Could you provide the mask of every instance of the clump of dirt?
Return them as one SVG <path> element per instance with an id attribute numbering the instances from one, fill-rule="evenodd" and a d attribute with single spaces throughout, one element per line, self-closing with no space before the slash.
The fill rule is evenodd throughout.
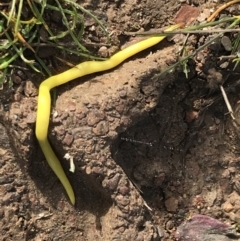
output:
<path id="1" fill-rule="evenodd" d="M 240 192 L 239 175 L 239 99 L 238 68 L 234 73 L 231 62 L 218 57 L 229 55 L 229 40 L 231 36 L 225 35 L 208 48 L 200 51 L 194 60 L 188 62 L 188 79 L 181 70 L 159 77 L 159 72 L 176 61 L 177 48 L 166 42 L 144 52 L 133 58 L 114 70 L 95 76 L 88 76 L 58 88 L 56 102 L 52 110 L 49 134 L 49 138 L 65 169 L 76 194 L 77 202 L 75 208 L 70 205 L 61 185 L 45 161 L 34 135 L 34 128 L 37 99 L 37 87 L 41 81 L 33 82 L 29 73 L 24 81 L 16 81 L 12 91 L 0 99 L 4 105 L 0 115 L 1 146 L 0 153 L 1 157 L 0 168 L 2 175 L 0 182 L 1 208 L 0 212 L 2 232 L 0 237 L 4 240 L 141 240 L 174 240 L 177 228 L 186 218 L 195 214 L 204 214 L 227 223 L 224 227 L 228 227 L 239 222 L 239 196 Z M 181 7 L 181 3 L 170 1 L 164 4 L 150 1 L 99 1 L 96 12 L 105 19 L 106 23 L 113 32 L 113 39 L 115 46 L 108 49 L 109 53 L 128 40 L 119 31 L 134 31 L 162 27 Z M 232 121 L 222 97 L 219 84 L 224 86 L 234 107 L 234 115 L 237 121 Z M 191 36 L 186 44 L 192 50 L 207 40 L 207 36 Z M 69 164 L 63 157 L 67 153 L 72 156 L 76 167 L 75 173 L 68 172 Z M 86 26 L 86 35 L 93 36 L 98 34 L 92 32 L 94 23 L 89 22 Z M 96 3 L 92 1 L 84 1 L 84 6 L 90 9 L 96 9 Z M 12 98 L 8 109 L 7 98 Z M 208 7 L 213 6 L 211 2 L 204 6 Z M 215 220 L 209 223 L 221 223 Z M 180 240 L 185 240 L 183 234 Z"/>

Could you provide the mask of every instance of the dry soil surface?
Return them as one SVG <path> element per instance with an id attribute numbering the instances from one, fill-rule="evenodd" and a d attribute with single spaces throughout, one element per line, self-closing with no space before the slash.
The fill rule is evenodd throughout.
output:
<path id="1" fill-rule="evenodd" d="M 231 54 L 221 37 L 208 48 L 203 49 L 193 60 L 188 62 L 188 79 L 180 69 L 163 76 L 158 75 L 163 69 L 177 61 L 178 42 L 183 37 L 179 36 L 173 42 L 166 41 L 132 58 L 113 70 L 79 79 L 58 88 L 56 103 L 52 110 L 49 132 L 50 142 L 58 155 L 73 186 L 76 196 L 76 206 L 71 205 L 60 183 L 47 164 L 34 136 L 38 85 L 43 79 L 31 75 L 19 84 L 15 83 L 11 92 L 1 91 L 0 134 L 0 240 L 37 241 L 85 241 L 89 240 L 114 241 L 134 240 L 141 241 L 174 240 L 177 228 L 188 218 L 196 214 L 203 214 L 232 225 L 238 224 L 240 219 L 240 173 L 239 125 L 233 122 L 224 102 L 218 84 L 223 83 L 233 107 L 236 120 L 240 119 L 239 102 L 239 69 L 233 70 L 233 65 L 227 60 L 218 57 Z M 123 45 L 135 39 L 121 34 L 126 32 L 155 29 L 171 24 L 177 12 L 188 1 L 140 1 L 136 0 L 94 1 L 81 1 L 84 7 L 93 11 L 99 16 L 112 34 L 113 46 L 105 49 L 104 53 L 110 54 Z M 201 0 L 188 2 L 199 9 L 201 13 L 220 5 L 225 1 L 208 1 Z M 190 37 L 187 43 L 189 49 L 194 49 L 202 44 L 208 39 L 208 35 Z M 86 25 L 85 39 L 95 35 L 94 22 L 90 21 Z M 69 172 L 69 162 L 63 158 L 66 153 L 72 156 L 76 167 L 75 173 Z M 221 13 L 228 15 L 239 14 L 238 5 Z M 231 240 L 230 236 L 223 240 Z"/>

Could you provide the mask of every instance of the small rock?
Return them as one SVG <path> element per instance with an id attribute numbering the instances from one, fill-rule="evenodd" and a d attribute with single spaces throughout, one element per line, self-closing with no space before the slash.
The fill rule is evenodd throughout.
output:
<path id="1" fill-rule="evenodd" d="M 207 81 L 208 79 L 208 86 L 210 89 L 214 89 L 219 88 L 219 85 L 221 85 L 223 81 L 223 77 L 221 73 L 214 68 L 212 68 L 208 70 Z"/>
<path id="2" fill-rule="evenodd" d="M 226 212 L 228 213 L 232 211 L 233 209 L 233 207 L 231 203 L 230 202 L 226 202 L 222 205 L 222 209 Z"/>
<path id="3" fill-rule="evenodd" d="M 226 61 L 224 62 L 221 64 L 220 63 L 220 68 L 225 69 L 229 66 L 229 62 Z"/>
<path id="4" fill-rule="evenodd" d="M 63 143 L 69 146 L 72 144 L 73 140 L 74 140 L 73 135 L 67 134 L 66 134 L 63 140 Z"/>
<path id="5" fill-rule="evenodd" d="M 103 173 L 103 168 L 100 167 L 100 166 L 96 166 L 92 168 L 92 173 L 99 174 L 97 175 L 102 175 Z"/>
<path id="6" fill-rule="evenodd" d="M 122 206 L 127 206 L 130 202 L 129 198 L 126 196 L 124 196 L 120 194 L 118 194 L 116 198 L 116 202 Z"/>
<path id="7" fill-rule="evenodd" d="M 55 132 L 56 130 L 57 134 L 62 136 L 66 134 L 66 132 L 65 128 L 61 126 L 57 126 L 56 128 L 55 126 Z"/>
<path id="8" fill-rule="evenodd" d="M 205 201 L 210 208 L 211 205 L 212 207 L 217 197 L 217 189 L 213 187 L 211 190 L 204 189 L 202 192 L 202 196 Z"/>
<path id="9" fill-rule="evenodd" d="M 108 133 L 109 129 L 109 125 L 107 121 L 100 121 L 97 125 L 96 127 L 92 128 L 93 133 L 98 136 L 105 135 Z"/>
<path id="10" fill-rule="evenodd" d="M 129 126 L 131 122 L 130 118 L 126 117 L 128 116 L 123 116 L 121 119 L 121 125 L 124 125 L 122 126 L 128 127 Z"/>
<path id="11" fill-rule="evenodd" d="M 168 220 L 170 221 L 167 221 L 166 226 L 166 230 L 168 230 L 168 231 L 173 229 L 174 228 L 174 224 L 172 220 Z"/>
<path id="12" fill-rule="evenodd" d="M 115 190 L 117 188 L 118 184 L 119 181 L 121 177 L 120 174 L 116 173 L 118 174 L 114 175 L 111 179 L 105 179 L 102 183 L 103 187 L 105 187 L 111 190 Z"/>
<path id="13" fill-rule="evenodd" d="M 127 94 L 127 91 L 126 90 L 123 90 L 119 91 L 119 97 L 122 98 L 126 98 Z"/>
<path id="14" fill-rule="evenodd" d="M 32 97 L 37 96 L 38 92 L 37 88 L 36 88 L 32 82 L 33 81 L 26 81 L 24 88 L 24 93 L 27 97 L 31 96 Z"/>
<path id="15" fill-rule="evenodd" d="M 76 110 L 76 103 L 72 102 L 69 102 L 68 105 L 69 112 L 70 111 L 72 112 Z"/>
<path id="16" fill-rule="evenodd" d="M 31 124 L 35 123 L 36 121 L 36 113 L 29 113 L 26 118 L 26 123 Z"/>
<path id="17" fill-rule="evenodd" d="M 103 112 L 96 111 L 92 112 L 92 111 L 88 113 L 87 118 L 87 122 L 88 126 L 93 126 L 95 125 L 105 118 L 105 116 Z"/>
<path id="18" fill-rule="evenodd" d="M 215 120 L 215 124 L 219 125 L 221 122 L 221 120 L 220 119 L 215 117 L 214 120 Z"/>
<path id="19" fill-rule="evenodd" d="M 89 166 L 87 166 L 85 170 L 86 174 L 90 175 L 92 171 L 91 167 Z"/>
<path id="20" fill-rule="evenodd" d="M 59 117 L 58 116 L 58 112 L 56 111 L 55 110 L 53 114 L 53 118 Z"/>
<path id="21" fill-rule="evenodd" d="M 129 188 L 125 186 L 121 187 L 120 187 L 118 191 L 120 194 L 125 195 L 129 193 Z"/>
<path id="22" fill-rule="evenodd" d="M 68 112 L 64 112 L 61 116 L 61 118 L 60 118 L 62 121 L 68 118 L 69 114 Z"/>
<path id="23" fill-rule="evenodd" d="M 109 57 L 109 53 L 107 47 L 105 46 L 104 46 L 100 47 L 100 49 L 98 50 L 98 54 L 101 56 L 107 58 L 105 57 Z"/>
<path id="24" fill-rule="evenodd" d="M 178 201 L 175 197 L 171 197 L 165 201 L 165 206 L 167 210 L 167 211 L 172 212 L 176 212 L 176 211 L 178 207 Z"/>
<path id="25" fill-rule="evenodd" d="M 213 41 L 208 47 L 210 50 L 215 51 L 219 51 L 221 48 L 221 44 L 220 40 L 216 39 L 218 40 Z"/>
<path id="26" fill-rule="evenodd" d="M 189 123 L 193 122 L 197 117 L 198 119 L 199 113 L 200 112 L 192 110 L 188 110 L 187 112 L 186 110 L 185 119 L 187 123 Z"/>
<path id="27" fill-rule="evenodd" d="M 13 82 L 13 83 L 17 84 L 21 84 L 22 80 L 22 79 L 19 75 L 15 74 L 12 74 L 11 78 Z"/>
<path id="28" fill-rule="evenodd" d="M 204 9 L 203 11 L 197 19 L 200 23 L 207 19 L 210 15 L 210 13 L 209 9 Z"/>
<path id="29" fill-rule="evenodd" d="M 22 95 L 19 93 L 17 93 L 13 95 L 13 100 L 19 102 L 20 102 L 21 98 L 22 100 Z"/>
<path id="30" fill-rule="evenodd" d="M 232 44 L 230 38 L 226 36 L 223 36 L 221 39 L 221 43 L 223 47 L 224 47 L 226 51 L 231 51 L 232 49 Z"/>
<path id="31" fill-rule="evenodd" d="M 195 21 L 199 14 L 199 8 L 191 6 L 187 4 L 183 4 L 183 5 L 175 16 L 174 21 L 176 23 L 186 23 L 186 25 L 190 25 L 193 21 Z"/>

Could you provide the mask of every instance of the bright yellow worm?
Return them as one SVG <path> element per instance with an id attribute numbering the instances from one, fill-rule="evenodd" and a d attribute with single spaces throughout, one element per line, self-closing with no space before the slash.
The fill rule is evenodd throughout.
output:
<path id="1" fill-rule="evenodd" d="M 36 136 L 42 150 L 48 163 L 61 182 L 65 189 L 69 197 L 72 204 L 75 205 L 75 196 L 71 185 L 58 159 L 50 145 L 47 135 L 48 135 L 48 131 L 50 115 L 51 103 L 50 90 L 55 87 L 66 83 L 72 80 L 86 75 L 111 69 L 117 66 L 124 61 L 130 57 L 158 43 L 166 37 L 164 36 L 158 36 L 152 37 L 134 44 L 115 54 L 109 59 L 104 61 L 87 61 L 80 64 L 60 74 L 50 77 L 41 83 L 39 89 L 38 102 L 36 122 Z M 167 28 L 166 31 L 172 31 L 180 27 L 180 23 Z"/>

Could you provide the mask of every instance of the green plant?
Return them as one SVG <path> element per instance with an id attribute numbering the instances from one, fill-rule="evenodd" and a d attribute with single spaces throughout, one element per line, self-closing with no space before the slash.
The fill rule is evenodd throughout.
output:
<path id="1" fill-rule="evenodd" d="M 174 31 L 167 33 L 163 33 L 167 35 L 168 35 L 180 33 L 185 34 L 193 33 L 197 34 L 206 33 L 211 33 L 216 32 L 216 34 L 212 37 L 205 43 L 198 48 L 190 54 L 189 54 L 185 51 L 183 52 L 185 52 L 183 56 L 179 61 L 174 64 L 170 66 L 159 74 L 158 76 L 162 75 L 166 73 L 171 72 L 177 67 L 182 64 L 186 77 L 188 77 L 188 73 L 187 64 L 188 60 L 194 57 L 198 52 L 202 50 L 208 46 L 220 37 L 226 32 L 239 32 L 239 29 L 233 29 L 240 23 L 240 19 L 237 15 L 236 17 L 226 18 L 220 19 L 220 20 L 208 23 L 201 24 L 194 26 L 188 27 L 180 31 Z M 197 29 L 202 29 L 206 27 L 214 26 L 219 25 L 223 23 L 227 23 L 230 22 L 230 25 L 224 29 L 220 29 L 214 30 L 215 29 L 208 30 L 204 30 L 200 31 Z M 235 39 L 236 43 L 235 44 L 236 48 L 237 48 L 239 44 L 239 39 L 237 42 Z M 237 65 L 240 60 L 240 58 L 236 58 L 233 62 L 237 61 Z"/>
<path id="2" fill-rule="evenodd" d="M 87 14 L 96 21 L 104 33 L 108 36 L 106 30 L 98 19 L 90 12 L 79 5 L 72 1 L 66 0 L 61 1 L 57 0 L 48 1 L 44 0 L 26 0 L 14 0 L 7 4 L 3 4 L 0 13 L 1 18 L 0 23 L 0 75 L 0 84 L 9 76 L 14 68 L 21 68 L 23 67 L 16 64 L 16 60 L 20 58 L 30 68 L 39 73 L 50 76 L 51 72 L 45 63 L 45 61 L 38 56 L 39 47 L 43 45 L 50 46 L 57 48 L 65 54 L 68 53 L 92 59 L 102 59 L 91 55 L 88 50 L 81 42 L 84 30 L 84 22 L 83 13 Z M 55 11 L 61 14 L 62 21 L 64 26 L 65 27 L 58 31 L 51 29 L 45 17 L 47 11 Z M 42 43 L 39 32 L 42 27 L 48 33 L 48 37 L 46 41 Z M 69 47 L 64 42 L 64 38 L 70 37 L 74 44 Z M 24 16 L 23 9 L 29 9 L 30 11 L 27 17 Z M 28 50 L 28 56 L 26 53 Z"/>

